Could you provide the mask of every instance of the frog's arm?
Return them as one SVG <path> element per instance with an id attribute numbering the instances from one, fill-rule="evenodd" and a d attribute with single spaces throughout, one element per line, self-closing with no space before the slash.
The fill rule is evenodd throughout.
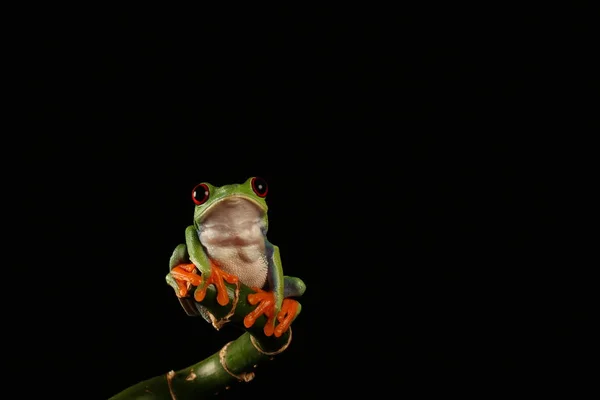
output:
<path id="1" fill-rule="evenodd" d="M 305 290 L 305 285 L 299 278 L 284 276 L 279 249 L 278 247 L 265 240 L 265 254 L 268 264 L 268 275 L 267 273 L 269 288 L 267 291 L 261 289 L 255 288 L 256 292 L 248 296 L 248 302 L 252 305 L 259 305 L 245 317 L 244 324 L 246 328 L 251 327 L 260 315 L 265 314 L 268 319 L 264 327 L 264 332 L 266 336 L 270 336 L 274 334 L 278 338 L 287 330 L 293 320 L 300 311 L 300 304 L 295 300 L 287 297 L 292 297 L 301 296 Z"/>
<path id="2" fill-rule="evenodd" d="M 237 276 L 227 273 L 219 268 L 210 260 L 201 243 L 195 226 L 192 225 L 187 227 L 185 233 L 186 243 L 190 259 L 192 263 L 191 266 L 195 266 L 200 272 L 201 276 L 201 281 L 196 284 L 197 287 L 194 293 L 194 299 L 199 302 L 205 297 L 207 288 L 212 283 L 217 287 L 219 304 L 224 305 L 228 304 L 229 299 L 224 281 L 234 284 L 238 283 Z"/>
<path id="3" fill-rule="evenodd" d="M 279 247 L 268 242 L 267 243 L 267 254 L 269 262 L 268 273 L 269 284 L 274 293 L 276 314 L 280 311 L 283 300 L 289 297 L 299 297 L 303 295 L 306 289 L 305 283 L 299 277 L 284 276 L 280 254 Z"/>
<path id="4" fill-rule="evenodd" d="M 211 266 L 210 261 L 203 248 L 196 233 L 195 226 L 187 226 L 185 233 L 185 239 L 186 243 L 178 245 L 174 251 L 170 259 L 170 271 L 166 278 L 168 284 L 174 288 L 179 298 L 187 297 L 192 285 L 204 290 L 210 281 L 211 271 Z M 197 274 L 196 268 L 201 272 Z"/>
<path id="5" fill-rule="evenodd" d="M 195 250 L 193 255 L 189 253 L 187 244 L 180 244 L 175 248 L 169 261 L 169 266 L 170 272 L 166 275 L 166 280 L 169 285 L 174 288 L 181 304 L 188 316 L 196 316 L 201 315 L 208 323 L 214 323 L 205 307 L 199 304 L 196 300 L 200 301 L 205 294 L 209 284 L 214 283 L 220 294 L 216 297 L 222 304 L 228 302 L 228 298 L 226 294 L 226 290 L 222 290 L 224 284 L 212 278 L 222 278 L 229 282 L 236 282 L 234 278 L 217 269 L 217 273 L 213 273 L 213 267 L 208 257 L 196 236 L 194 234 L 191 226 L 186 231 L 186 242 Z M 193 299 L 188 295 L 192 286 L 196 286 Z M 196 268 L 200 271 L 201 275 L 198 275 Z M 209 268 L 203 268 L 206 264 Z M 202 278 L 207 276 L 207 280 Z"/>
<path id="6" fill-rule="evenodd" d="M 190 260 L 198 269 L 203 277 L 201 285 L 199 287 L 204 290 L 211 273 L 211 267 L 209 259 L 199 239 L 196 229 L 192 224 L 185 229 L 185 238 Z"/>
<path id="7" fill-rule="evenodd" d="M 267 240 L 265 240 L 267 261 L 268 261 L 268 280 L 270 289 L 273 293 L 274 299 L 274 312 L 276 316 L 281 309 L 284 296 L 284 280 L 283 271 L 279 248 L 278 246 L 272 244 Z"/>

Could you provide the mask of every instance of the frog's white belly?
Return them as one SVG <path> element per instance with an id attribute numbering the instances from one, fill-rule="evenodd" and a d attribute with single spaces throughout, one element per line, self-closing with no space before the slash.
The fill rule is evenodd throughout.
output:
<path id="1" fill-rule="evenodd" d="M 248 201 L 225 201 L 217 206 L 202 223 L 199 233 L 200 241 L 205 248 L 209 257 L 224 271 L 237 276 L 246 286 L 263 288 L 267 280 L 268 262 L 265 256 L 265 238 L 263 232 L 263 226 L 259 210 Z"/>

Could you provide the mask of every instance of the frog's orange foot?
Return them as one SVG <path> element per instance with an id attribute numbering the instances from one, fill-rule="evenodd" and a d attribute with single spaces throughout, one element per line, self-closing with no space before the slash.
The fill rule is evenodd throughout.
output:
<path id="1" fill-rule="evenodd" d="M 211 272 L 206 282 L 202 287 L 197 289 L 194 294 L 195 301 L 201 302 L 205 297 L 207 288 L 210 284 L 214 284 L 217 290 L 217 302 L 222 306 L 229 304 L 229 296 L 224 281 L 225 281 L 231 284 L 238 284 L 238 277 L 234 275 L 227 273 L 221 269 L 214 265 L 211 265 Z"/>
<path id="2" fill-rule="evenodd" d="M 275 317 L 274 312 L 274 306 L 275 304 L 273 292 L 269 292 L 255 289 L 256 293 L 248 294 L 248 303 L 252 305 L 259 305 L 244 318 L 244 326 L 249 329 L 262 314 L 268 318 L 263 330 L 266 336 L 274 335 L 279 338 L 288 329 L 296 315 L 298 307 L 298 302 L 292 299 L 284 299 L 280 312 Z M 277 326 L 274 325 L 277 320 Z"/>
<path id="3" fill-rule="evenodd" d="M 274 306 L 274 296 L 273 292 L 269 292 L 254 288 L 256 292 L 249 294 L 247 300 L 250 305 L 258 305 L 255 309 L 246 315 L 244 319 L 244 326 L 249 329 L 263 313 L 268 319 L 264 327 L 264 331 L 265 335 L 270 336 L 273 334 L 275 321 L 273 316 Z"/>
<path id="4" fill-rule="evenodd" d="M 191 286 L 198 286 L 202 280 L 201 276 L 197 274 L 197 271 L 193 262 L 188 264 L 180 264 L 174 267 L 170 272 L 172 276 L 177 284 L 179 290 L 176 293 L 178 298 L 186 297 L 188 293 Z"/>
<path id="5" fill-rule="evenodd" d="M 287 331 L 297 314 L 299 304 L 296 300 L 292 299 L 284 299 L 282 304 L 282 308 L 277 316 L 278 324 L 274 331 L 275 337 L 280 337 L 283 333 Z"/>

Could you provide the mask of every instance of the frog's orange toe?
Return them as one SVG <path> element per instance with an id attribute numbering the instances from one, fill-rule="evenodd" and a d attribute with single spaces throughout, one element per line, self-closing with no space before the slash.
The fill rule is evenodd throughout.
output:
<path id="1" fill-rule="evenodd" d="M 211 269 L 211 274 L 209 282 L 214 284 L 217 289 L 217 302 L 222 306 L 229 304 L 229 296 L 225 285 L 225 281 L 231 284 L 237 284 L 239 279 L 235 276 L 224 271 L 212 264 Z"/>
<path id="2" fill-rule="evenodd" d="M 275 324 L 275 320 L 274 316 L 270 316 L 267 321 L 263 329 L 263 331 L 265 334 L 265 335 L 269 337 L 270 336 L 276 331 Z"/>
<path id="3" fill-rule="evenodd" d="M 245 316 L 243 322 L 245 327 L 248 328 L 249 328 L 255 324 L 256 318 L 250 314 L 252 314 L 253 313 L 249 313 L 249 314 Z"/>
<path id="4" fill-rule="evenodd" d="M 198 302 L 202 302 L 204 299 L 206 294 L 206 290 L 208 285 L 201 289 L 196 289 L 196 291 L 194 293 L 194 299 Z"/>
<path id="5" fill-rule="evenodd" d="M 254 305 L 255 305 L 260 302 L 262 302 L 261 303 L 266 301 L 272 304 L 274 304 L 274 294 L 271 292 L 264 291 L 260 289 L 253 289 L 257 292 L 256 293 L 252 293 L 248 295 L 247 299 L 249 304 Z"/>
<path id="6" fill-rule="evenodd" d="M 177 296 L 177 297 L 182 298 L 187 296 L 189 290 L 189 286 L 190 286 L 188 282 L 185 282 L 178 279 L 174 279 L 178 287 Z"/>
<path id="7" fill-rule="evenodd" d="M 220 270 L 220 273 L 223 279 L 229 283 L 232 284 L 236 284 L 239 282 L 239 278 L 236 276 L 232 274 L 230 274 L 222 270 Z"/>

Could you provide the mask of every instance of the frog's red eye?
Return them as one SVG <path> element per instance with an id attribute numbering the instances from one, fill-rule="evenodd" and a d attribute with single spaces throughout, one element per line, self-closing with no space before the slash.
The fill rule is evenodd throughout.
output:
<path id="1" fill-rule="evenodd" d="M 259 177 L 254 177 L 251 182 L 253 191 L 260 197 L 264 197 L 266 196 L 268 191 L 268 187 L 266 181 L 263 179 Z"/>
<path id="2" fill-rule="evenodd" d="M 209 187 L 206 184 L 202 183 L 195 186 L 192 192 L 192 198 L 194 202 L 196 205 L 200 205 L 204 203 L 208 200 L 210 193 Z"/>

